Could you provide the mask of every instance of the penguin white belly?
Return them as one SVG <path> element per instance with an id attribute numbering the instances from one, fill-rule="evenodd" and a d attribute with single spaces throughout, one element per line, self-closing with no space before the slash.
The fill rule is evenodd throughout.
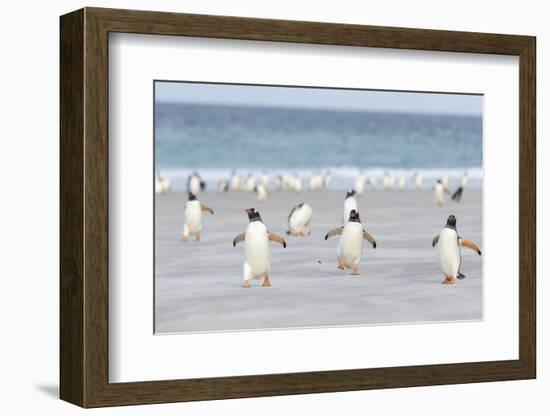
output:
<path id="1" fill-rule="evenodd" d="M 301 208 L 295 210 L 289 220 L 289 225 L 291 232 L 298 233 L 304 230 L 306 224 L 310 221 L 312 214 L 312 208 L 308 204 L 304 204 Z"/>
<path id="2" fill-rule="evenodd" d="M 350 197 L 345 199 L 344 203 L 343 216 L 343 222 L 346 223 L 349 219 L 349 215 L 352 210 L 358 210 L 357 207 L 357 202 L 355 198 L 354 197 Z"/>
<path id="3" fill-rule="evenodd" d="M 257 188 L 257 200 L 260 201 L 266 201 L 267 199 L 267 192 L 265 187 L 263 186 L 265 185 L 259 184 Z"/>
<path id="4" fill-rule="evenodd" d="M 197 195 L 201 192 L 200 181 L 198 177 L 197 176 L 193 176 L 190 180 L 189 187 L 189 191 L 195 195 Z"/>
<path id="5" fill-rule="evenodd" d="M 360 195 L 364 193 L 364 189 L 366 180 L 364 177 L 360 176 L 356 179 L 354 187 L 355 192 Z"/>
<path id="6" fill-rule="evenodd" d="M 200 202 L 196 200 L 186 202 L 184 215 L 185 219 L 185 223 L 189 229 L 190 234 L 195 234 L 201 231 L 202 214 Z"/>
<path id="7" fill-rule="evenodd" d="M 348 268 L 353 268 L 359 266 L 361 258 L 363 245 L 363 231 L 361 223 L 352 223 L 348 222 L 345 226 L 339 241 L 337 252 L 339 260 Z"/>
<path id="8" fill-rule="evenodd" d="M 441 270 L 446 277 L 457 277 L 460 269 L 461 257 L 460 249 L 458 243 L 458 237 L 456 231 L 445 227 L 441 232 L 438 244 L 438 248 L 439 262 Z"/>
<path id="9" fill-rule="evenodd" d="M 264 224 L 260 221 L 252 221 L 247 227 L 245 234 L 245 245 L 244 249 L 246 266 L 247 264 L 253 278 L 259 278 L 264 277 L 267 272 L 269 275 L 270 268 L 269 243 L 267 230 Z"/>

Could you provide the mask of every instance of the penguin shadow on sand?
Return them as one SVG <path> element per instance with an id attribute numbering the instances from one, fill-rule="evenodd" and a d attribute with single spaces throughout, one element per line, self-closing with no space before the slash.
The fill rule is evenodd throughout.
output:
<path id="1" fill-rule="evenodd" d="M 442 284 L 454 284 L 466 277 L 461 271 L 462 256 L 461 247 L 465 247 L 475 252 L 481 256 L 481 251 L 477 244 L 469 240 L 463 238 L 458 234 L 456 226 L 457 222 L 455 215 L 450 215 L 445 225 L 439 234 L 434 237 L 432 241 L 432 247 L 438 246 L 438 258 L 440 269 L 444 276 Z"/>

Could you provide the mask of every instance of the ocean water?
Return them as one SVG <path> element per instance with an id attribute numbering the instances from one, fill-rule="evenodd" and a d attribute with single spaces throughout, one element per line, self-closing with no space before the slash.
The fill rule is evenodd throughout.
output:
<path id="1" fill-rule="evenodd" d="M 296 173 L 305 180 L 313 172 L 330 172 L 333 178 L 331 188 L 350 188 L 361 170 L 367 175 L 381 177 L 385 172 L 406 178 L 408 187 L 412 186 L 412 177 L 417 171 L 425 178 L 425 186 L 429 186 L 442 176 L 449 176 L 455 182 L 467 170 L 470 179 L 469 186 L 480 187 L 482 180 L 482 117 L 458 115 L 387 113 L 212 105 L 157 103 L 155 107 L 155 158 L 156 168 L 162 176 L 171 178 L 175 190 L 184 190 L 187 176 L 193 171 L 197 171 L 207 183 L 207 189 L 215 189 L 218 181 L 229 176 L 233 170 L 242 175 L 267 173 L 271 175 Z"/>

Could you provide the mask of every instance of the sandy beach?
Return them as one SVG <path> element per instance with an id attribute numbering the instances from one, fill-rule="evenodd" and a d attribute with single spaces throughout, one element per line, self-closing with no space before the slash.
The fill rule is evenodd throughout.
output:
<path id="1" fill-rule="evenodd" d="M 441 285 L 442 277 L 431 241 L 444 225 L 448 215 L 455 214 L 459 234 L 478 243 L 482 249 L 482 194 L 480 189 L 466 189 L 461 203 L 448 201 L 442 209 L 432 203 L 432 191 L 427 189 L 422 191 L 374 191 L 357 198 L 363 226 L 375 237 L 378 245 L 376 251 L 365 241 L 360 276 L 351 276 L 351 270 L 341 271 L 337 269 L 336 258 L 337 237 L 325 241 L 324 236 L 328 230 L 341 225 L 341 211 L 345 191 L 295 192 L 271 192 L 267 202 L 257 202 L 254 194 L 205 192 L 198 198 L 214 209 L 215 215 L 204 214 L 202 241 L 180 242 L 186 193 L 177 192 L 156 197 L 155 328 L 157 333 L 264 329 L 473 320 L 482 319 L 482 257 L 464 248 L 461 271 L 468 277 L 454 285 Z M 271 287 L 263 288 L 260 280 L 253 281 L 250 289 L 242 289 L 243 245 L 232 247 L 233 237 L 243 231 L 249 221 L 243 209 L 255 206 L 270 230 L 285 236 L 287 247 L 271 244 Z M 286 235 L 288 214 L 293 206 L 305 200 L 314 209 L 312 233 L 310 237 L 291 237 Z"/>

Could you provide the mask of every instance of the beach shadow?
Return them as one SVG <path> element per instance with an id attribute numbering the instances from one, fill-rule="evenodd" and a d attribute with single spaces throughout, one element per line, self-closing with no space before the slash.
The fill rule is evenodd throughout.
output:
<path id="1" fill-rule="evenodd" d="M 42 393 L 56 399 L 60 398 L 59 397 L 59 387 L 56 385 L 36 385 L 35 388 Z"/>

